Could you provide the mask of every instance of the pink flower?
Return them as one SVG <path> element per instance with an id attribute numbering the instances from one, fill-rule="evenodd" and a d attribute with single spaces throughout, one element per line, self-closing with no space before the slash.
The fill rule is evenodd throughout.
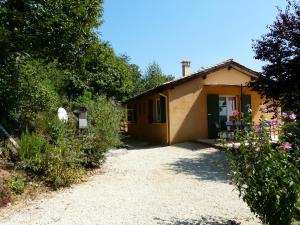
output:
<path id="1" fill-rule="evenodd" d="M 292 144 L 288 142 L 286 142 L 280 146 L 285 150 L 288 150 L 292 148 Z"/>
<path id="2" fill-rule="evenodd" d="M 279 123 L 278 122 L 276 119 L 272 119 L 271 122 L 272 127 L 273 126 Z"/>
<path id="3" fill-rule="evenodd" d="M 260 152 L 261 150 L 261 148 L 260 147 L 256 147 L 255 150 L 256 152 Z"/>
<path id="4" fill-rule="evenodd" d="M 232 112 L 232 116 L 238 116 L 239 114 L 240 113 L 236 110 L 233 110 Z"/>
<path id="5" fill-rule="evenodd" d="M 254 128 L 255 132 L 261 132 L 262 131 L 262 127 L 258 125 L 255 125 Z"/>
<path id="6" fill-rule="evenodd" d="M 285 122 L 280 120 L 279 122 L 278 120 L 278 124 L 281 126 L 283 126 Z"/>
<path id="7" fill-rule="evenodd" d="M 289 115 L 289 118 L 292 120 L 296 120 L 297 116 L 293 113 Z"/>
<path id="8" fill-rule="evenodd" d="M 283 118 L 287 118 L 288 116 L 289 115 L 285 112 L 283 112 L 282 115 Z"/>
<path id="9" fill-rule="evenodd" d="M 268 109 L 266 108 L 260 108 L 260 111 L 264 113 L 267 113 L 268 111 Z"/>

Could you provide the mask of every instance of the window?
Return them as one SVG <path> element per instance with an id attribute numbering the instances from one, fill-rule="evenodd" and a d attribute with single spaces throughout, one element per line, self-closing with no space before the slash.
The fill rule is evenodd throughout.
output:
<path id="1" fill-rule="evenodd" d="M 137 121 L 137 106 L 136 104 L 132 107 L 133 106 L 128 106 L 127 113 L 127 121 L 130 123 L 136 123 Z"/>
<path id="2" fill-rule="evenodd" d="M 148 100 L 148 119 L 149 123 L 165 123 L 166 121 L 166 98 L 163 96 L 161 96 L 155 100 L 155 104 L 154 104 L 152 99 Z"/>
<path id="3" fill-rule="evenodd" d="M 149 123 L 153 123 L 153 103 L 152 99 L 149 99 L 148 102 L 148 121 Z"/>
<path id="4" fill-rule="evenodd" d="M 157 99 L 156 102 L 156 122 L 161 122 L 161 104 L 160 99 Z"/>

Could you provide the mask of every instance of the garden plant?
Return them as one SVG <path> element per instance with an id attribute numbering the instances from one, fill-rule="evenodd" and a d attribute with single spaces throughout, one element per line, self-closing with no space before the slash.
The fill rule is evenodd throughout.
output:
<path id="1" fill-rule="evenodd" d="M 291 112 L 289 113 L 283 112 L 281 116 L 270 121 L 266 120 L 264 114 L 268 112 L 268 109 L 263 108 L 259 124 L 255 125 L 251 123 L 250 118 L 243 119 L 243 128 L 235 130 L 235 141 L 241 144 L 236 148 L 226 147 L 228 157 L 234 183 L 244 201 L 247 203 L 253 213 L 255 213 L 264 224 L 277 225 L 288 225 L 292 223 L 297 201 L 299 197 L 300 177 L 300 124 L 295 114 Z M 279 141 L 272 141 L 273 135 L 279 135 Z"/>

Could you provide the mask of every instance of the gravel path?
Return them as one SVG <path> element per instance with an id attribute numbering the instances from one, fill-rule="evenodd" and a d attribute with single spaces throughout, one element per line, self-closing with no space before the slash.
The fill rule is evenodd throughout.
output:
<path id="1" fill-rule="evenodd" d="M 150 225 L 154 224 L 169 225 L 194 225 L 198 224 L 221 225 L 230 224 L 230 220 L 239 222 L 243 225 L 260 224 L 255 218 L 243 201 L 239 199 L 238 194 L 229 183 L 224 154 L 215 149 L 198 144 L 190 143 L 184 143 L 176 146 L 144 148 L 131 150 L 119 150 L 111 152 L 104 166 L 104 173 L 95 175 L 90 181 L 56 193 L 49 198 L 37 200 L 25 208 L 20 210 L 9 217 L 0 219 L 0 224 L 7 225 L 41 225 L 49 224 L 94 225 Z"/>

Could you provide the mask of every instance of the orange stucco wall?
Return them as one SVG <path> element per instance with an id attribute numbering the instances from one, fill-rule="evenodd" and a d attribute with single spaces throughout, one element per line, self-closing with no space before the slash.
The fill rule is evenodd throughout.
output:
<path id="1" fill-rule="evenodd" d="M 170 99 L 169 107 L 170 129 L 170 144 L 191 140 L 195 140 L 202 136 L 205 136 L 205 123 L 201 117 L 201 115 L 205 113 L 206 105 L 203 105 L 201 99 L 201 94 L 203 90 L 203 86 L 200 78 L 184 84 L 176 86 L 175 88 L 170 90 L 169 101 Z"/>
<path id="2" fill-rule="evenodd" d="M 159 98 L 159 94 L 143 97 L 139 99 L 128 102 L 127 107 L 128 108 L 132 108 L 136 103 L 137 107 L 137 119 L 136 123 L 128 123 L 128 132 L 132 138 L 139 140 L 142 140 L 147 141 L 154 144 L 168 144 L 168 123 L 157 123 L 154 121 L 153 123 L 149 123 L 148 120 L 148 99 L 152 99 L 154 103 Z M 153 104 L 153 110 L 155 113 L 156 109 L 156 104 Z M 167 96 L 168 91 L 161 93 Z"/>
<path id="3" fill-rule="evenodd" d="M 228 95 L 234 95 L 238 97 L 238 109 L 240 106 L 240 97 L 241 91 L 240 84 L 244 85 L 250 81 L 251 77 L 245 73 L 234 68 L 228 69 L 226 68 L 210 74 L 204 78 L 198 78 L 188 82 L 175 86 L 175 87 L 163 92 L 163 94 L 167 96 L 167 119 L 166 123 L 149 123 L 147 113 L 148 103 L 148 99 L 152 99 L 154 103 L 159 96 L 159 93 L 153 95 L 140 98 L 129 102 L 128 106 L 135 104 L 139 110 L 139 105 L 145 105 L 147 111 L 137 112 L 137 123 L 128 124 L 128 133 L 134 138 L 154 143 L 167 144 L 171 144 L 204 138 L 208 138 L 207 94 Z M 252 120 L 256 123 L 259 121 L 261 114 L 259 110 L 263 105 L 263 101 L 258 93 L 251 91 L 248 87 L 243 87 L 243 94 L 251 95 Z M 154 112 L 155 110 L 155 104 L 154 105 Z"/>
<path id="4" fill-rule="evenodd" d="M 223 69 L 222 69 L 210 74 L 204 79 L 202 81 L 203 84 L 212 85 L 222 85 L 220 84 L 229 85 L 242 85 L 240 84 L 247 85 L 245 84 L 251 80 L 250 76 L 236 69 L 233 68 L 229 69 L 225 68 Z"/>
<path id="5" fill-rule="evenodd" d="M 205 79 L 199 78 L 187 83 L 177 86 L 173 89 L 171 89 L 169 95 L 170 103 L 170 131 L 169 135 L 170 139 L 170 144 L 204 138 L 208 138 L 207 103 L 207 94 L 228 95 L 234 95 L 238 97 L 238 107 L 240 107 L 239 97 L 241 93 L 240 84 L 246 85 L 245 84 L 250 81 L 251 77 L 235 69 L 231 68 L 230 70 L 226 69 L 220 70 L 208 75 Z M 259 108 L 263 105 L 263 101 L 258 93 L 251 91 L 249 88 L 243 87 L 243 94 L 251 95 L 252 120 L 256 123 L 258 122 L 261 114 Z"/>

